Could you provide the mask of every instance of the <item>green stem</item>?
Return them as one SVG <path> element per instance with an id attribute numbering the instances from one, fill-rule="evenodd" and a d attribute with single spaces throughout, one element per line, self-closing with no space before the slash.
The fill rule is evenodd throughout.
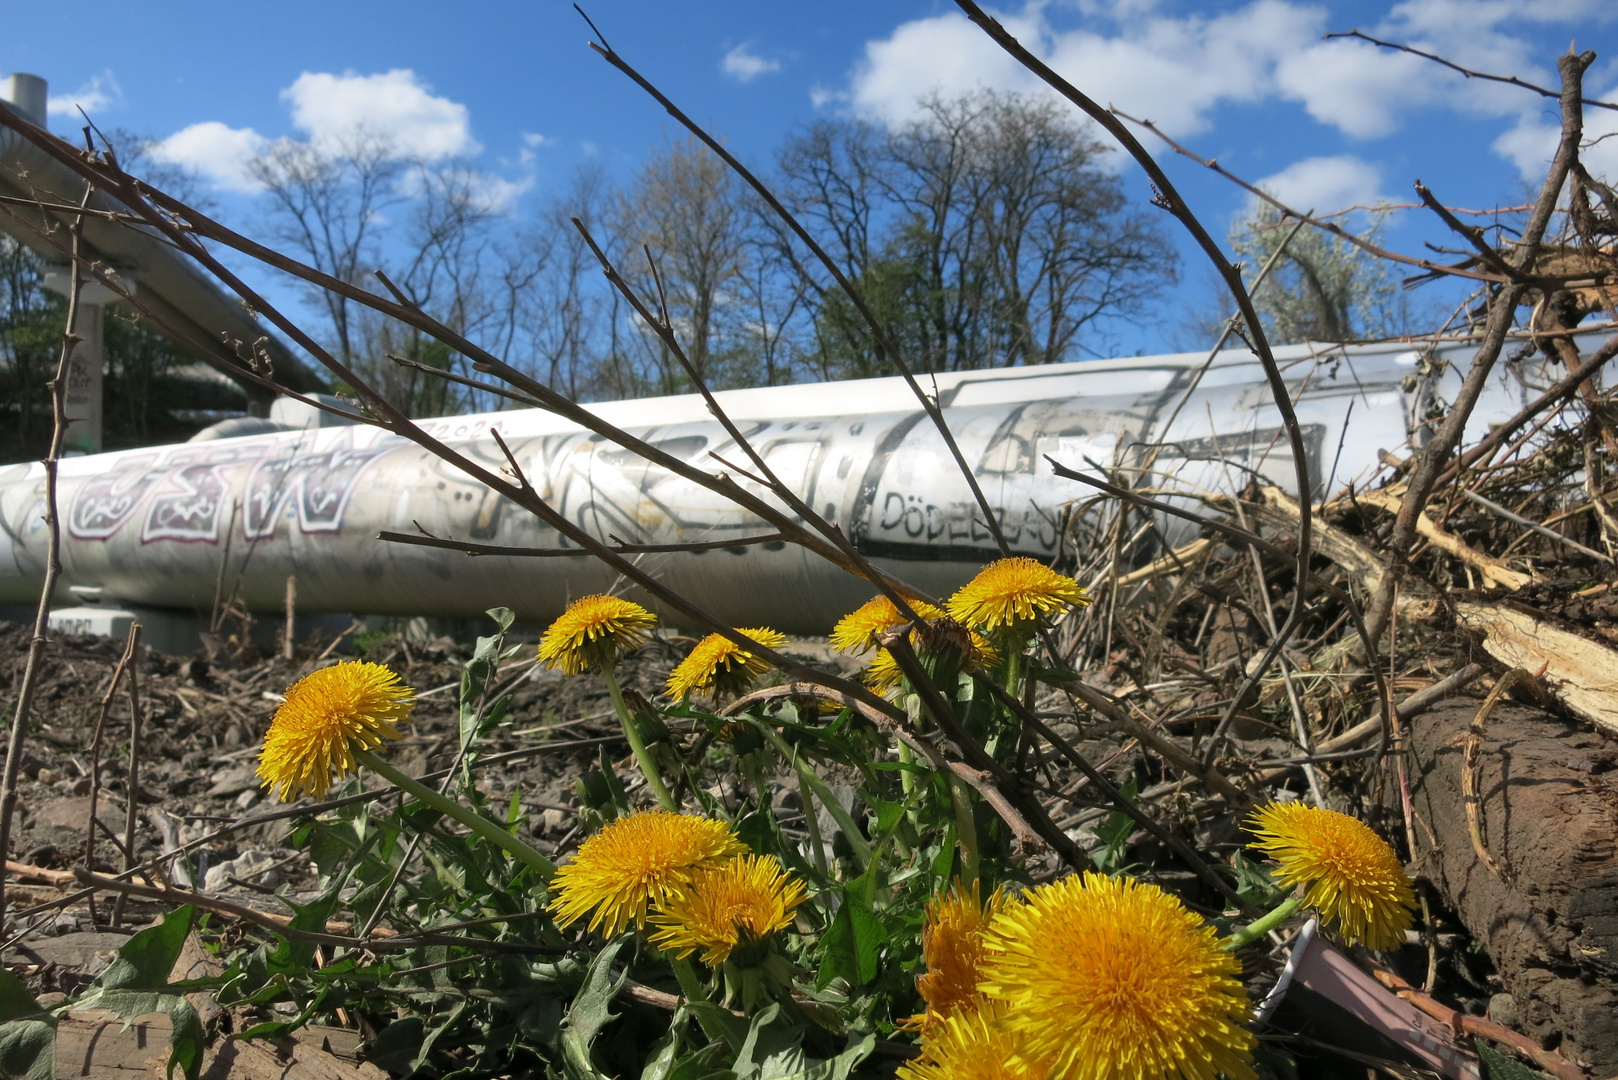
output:
<path id="1" fill-rule="evenodd" d="M 800 775 L 799 779 L 800 791 L 800 799 L 803 809 L 806 829 L 810 839 L 817 869 L 824 876 L 828 871 L 828 863 L 818 817 L 808 784 Z"/>
<path id="2" fill-rule="evenodd" d="M 964 880 L 970 882 L 978 881 L 980 868 L 980 856 L 974 819 L 963 781 L 953 775 L 947 775 L 956 817 L 957 838 L 961 848 Z"/>
<path id="3" fill-rule="evenodd" d="M 1303 905 L 1302 898 L 1294 896 L 1287 899 L 1274 909 L 1247 926 L 1234 932 L 1222 946 L 1227 951 L 1234 951 L 1263 936 L 1283 923 L 1299 911 Z"/>
<path id="4" fill-rule="evenodd" d="M 556 871 L 554 863 L 511 832 L 489 820 L 463 804 L 444 795 L 399 770 L 370 751 L 355 750 L 354 756 L 356 760 L 410 796 L 459 822 L 478 835 L 500 847 L 517 860 L 537 872 L 544 880 L 549 881 Z"/>
<path id="5" fill-rule="evenodd" d="M 663 809 L 672 812 L 678 812 L 678 806 L 662 779 L 648 748 L 642 739 L 638 724 L 628 709 L 612 667 L 608 664 L 602 664 L 601 671 L 625 735 L 630 744 L 638 765 L 650 788 Z"/>
<path id="6" fill-rule="evenodd" d="M 1013 643 L 1008 636 L 1007 651 L 1005 658 L 1005 688 L 1008 694 L 1015 698 L 1020 698 L 1019 681 L 1021 676 L 1022 642 Z"/>
<path id="7" fill-rule="evenodd" d="M 754 725 L 784 760 L 790 763 L 798 773 L 801 781 L 809 786 L 837 823 L 848 842 L 862 870 L 870 864 L 871 852 L 869 844 L 858 830 L 846 809 L 814 770 L 799 760 L 796 753 L 770 725 L 754 720 Z"/>
<path id="8" fill-rule="evenodd" d="M 709 999 L 689 959 L 676 957 L 670 955 L 668 959 L 675 974 L 683 995 L 688 1001 L 706 1003 Z M 711 1041 L 716 1042 L 726 1041 L 726 1031 L 716 1018 L 709 1014 L 707 1010 L 694 1010 L 700 1026 Z"/>

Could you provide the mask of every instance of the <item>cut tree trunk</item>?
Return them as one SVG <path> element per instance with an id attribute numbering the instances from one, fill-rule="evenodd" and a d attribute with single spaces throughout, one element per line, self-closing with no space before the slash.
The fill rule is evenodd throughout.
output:
<path id="1" fill-rule="evenodd" d="M 1500 873 L 1494 872 L 1476 853 L 1466 813 L 1464 746 L 1479 703 L 1470 700 L 1440 706 L 1412 723 L 1410 777 L 1417 838 L 1416 870 L 1436 887 L 1470 932 L 1489 949 L 1506 990 L 1516 1000 L 1519 1025 L 1525 1033 L 1608 1076 L 1618 1067 L 1618 745 L 1588 727 L 1533 709 L 1503 702 L 1488 719 L 1480 748 L 1478 784 L 1481 838 Z"/>

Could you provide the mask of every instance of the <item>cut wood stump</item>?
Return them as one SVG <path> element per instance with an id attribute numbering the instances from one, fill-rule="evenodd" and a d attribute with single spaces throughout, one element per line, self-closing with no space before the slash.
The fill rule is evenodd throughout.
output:
<path id="1" fill-rule="evenodd" d="M 1618 746 L 1600 733 L 1536 709 L 1503 702 L 1489 717 L 1482 741 L 1478 784 L 1481 840 L 1500 873 L 1491 870 L 1474 848 L 1466 812 L 1464 746 L 1478 702 L 1446 703 L 1411 724 L 1410 778 L 1417 836 L 1416 871 L 1436 887 L 1470 932 L 1488 947 L 1506 990 L 1516 1001 L 1519 1027 L 1528 1035 L 1607 1076 L 1618 1068 Z"/>

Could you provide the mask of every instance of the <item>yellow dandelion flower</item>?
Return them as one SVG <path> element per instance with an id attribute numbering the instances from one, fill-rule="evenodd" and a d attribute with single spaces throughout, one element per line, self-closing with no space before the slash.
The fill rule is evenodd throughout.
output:
<path id="1" fill-rule="evenodd" d="M 1005 909 L 1010 901 L 1006 893 L 998 888 L 983 902 L 978 884 L 975 880 L 968 889 L 958 881 L 948 893 L 932 898 L 927 907 L 923 935 L 923 956 L 927 972 L 916 979 L 917 990 L 927 1006 L 926 1011 L 909 1018 L 905 1025 L 927 1032 L 952 1015 L 975 1008 L 985 1000 L 978 988 L 984 945 L 983 935 L 992 918 Z"/>
<path id="2" fill-rule="evenodd" d="M 695 691 L 712 687 L 721 694 L 735 694 L 744 691 L 753 680 L 771 668 L 770 663 L 718 633 L 709 635 L 698 644 L 689 656 L 674 669 L 666 683 L 666 692 L 674 697 L 683 699 Z M 739 633 L 770 649 L 777 649 L 786 642 L 786 636 L 774 629 L 762 628 L 738 628 Z"/>
<path id="3" fill-rule="evenodd" d="M 701 869 L 747 850 L 725 822 L 664 811 L 648 811 L 617 819 L 582 844 L 571 862 L 557 870 L 551 883 L 552 897 L 549 907 L 560 927 L 569 925 L 594 910 L 588 929 L 600 929 L 604 937 L 615 937 L 632 921 L 644 928 L 649 907 L 658 907 L 683 894 Z"/>
<path id="4" fill-rule="evenodd" d="M 559 667 L 567 674 L 579 674 L 595 666 L 612 664 L 620 654 L 638 649 L 648 640 L 650 628 L 656 625 L 656 617 L 645 608 L 628 600 L 606 595 L 591 595 L 574 602 L 554 621 L 541 638 L 536 659 L 552 669 Z"/>
<path id="5" fill-rule="evenodd" d="M 1050 1072 L 1045 1063 L 1027 1060 L 1019 1033 L 1004 1022 L 1004 1006 L 996 1002 L 981 1001 L 976 1005 L 951 1015 L 924 1034 L 921 1053 L 915 1060 L 900 1065 L 897 1074 L 901 1080 L 1046 1080 Z"/>
<path id="6" fill-rule="evenodd" d="M 1220 949 L 1214 930 L 1159 887 L 1087 873 L 1030 890 L 1021 902 L 994 917 L 986 934 L 980 991 L 1007 1005 L 1003 1021 L 1023 1040 L 1017 1056 L 1026 1063 L 1049 1062 L 1051 1076 L 1069 1080 L 1213 1080 L 1221 1072 L 1231 1080 L 1256 1080 L 1250 1061 L 1254 1037 L 1242 1024 L 1249 1009 L 1236 958 Z"/>
<path id="7" fill-rule="evenodd" d="M 725 961 L 736 947 L 759 941 L 791 925 L 796 909 L 808 896 L 804 884 L 787 874 L 774 856 L 746 855 L 730 859 L 700 873 L 684 893 L 670 898 L 651 918 L 656 928 L 650 937 L 651 943 L 684 959 L 701 949 L 701 960 L 712 968 Z"/>
<path id="8" fill-rule="evenodd" d="M 903 673 L 889 651 L 881 647 L 861 677 L 871 688 L 880 692 L 886 692 L 899 684 L 903 677 Z M 976 631 L 970 631 L 970 650 L 965 662 L 966 669 L 992 669 L 1002 664 L 1001 652 L 984 636 Z"/>
<path id="9" fill-rule="evenodd" d="M 844 617 L 835 626 L 828 641 L 839 653 L 862 652 L 875 646 L 875 635 L 906 622 L 891 599 L 879 595 Z M 924 619 L 943 618 L 944 612 L 936 606 L 912 599 L 909 604 L 915 614 Z"/>
<path id="10" fill-rule="evenodd" d="M 281 801 L 290 801 L 306 793 L 319 799 L 335 781 L 355 772 L 354 749 L 370 750 L 402 736 L 394 725 L 408 721 L 414 702 L 414 691 L 386 666 L 364 661 L 344 662 L 312 672 L 289 687 L 274 715 L 260 754 L 257 775 L 265 787 L 274 787 Z"/>
<path id="11" fill-rule="evenodd" d="M 1070 605 L 1086 606 L 1091 602 L 1087 593 L 1074 579 L 1058 573 L 1033 558 L 1011 557 L 992 562 L 952 596 L 947 605 L 949 616 L 967 625 L 989 629 L 1012 628 L 1039 620 Z"/>
<path id="12" fill-rule="evenodd" d="M 1278 865 L 1280 881 L 1288 887 L 1307 886 L 1303 905 L 1319 912 L 1348 944 L 1362 943 L 1373 950 L 1395 949 L 1403 943 L 1405 931 L 1411 927 L 1417 902 L 1409 879 L 1393 849 L 1367 825 L 1348 815 L 1294 801 L 1269 804 L 1254 811 L 1246 827 L 1261 839 L 1254 845 L 1272 856 Z"/>

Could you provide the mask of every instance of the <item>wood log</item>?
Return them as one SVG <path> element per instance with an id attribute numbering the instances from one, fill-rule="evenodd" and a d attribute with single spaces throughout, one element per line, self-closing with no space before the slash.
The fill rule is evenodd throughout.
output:
<path id="1" fill-rule="evenodd" d="M 1618 1067 L 1618 793 L 1618 745 L 1582 725 L 1530 708 L 1503 702 L 1489 718 L 1483 735 L 1478 784 L 1481 838 L 1500 871 L 1497 875 L 1478 857 L 1470 837 L 1464 793 L 1464 744 L 1479 703 L 1468 701 L 1441 705 L 1410 725 L 1410 778 L 1418 844 L 1414 868 L 1433 885 L 1493 958 L 1506 991 L 1515 999 L 1520 1026 L 1526 1034 L 1609 1077 Z"/>

